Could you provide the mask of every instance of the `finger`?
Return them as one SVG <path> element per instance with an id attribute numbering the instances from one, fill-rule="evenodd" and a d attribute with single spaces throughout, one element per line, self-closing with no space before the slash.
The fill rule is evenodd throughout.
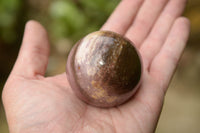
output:
<path id="1" fill-rule="evenodd" d="M 152 122 L 157 122 L 162 106 L 165 94 L 167 88 L 174 71 L 174 70 L 186 44 L 188 38 L 189 32 L 189 21 L 185 18 L 179 18 L 174 23 L 166 41 L 162 48 L 160 52 L 155 58 L 152 63 L 150 71 L 150 73 L 145 72 L 144 70 L 142 83 L 134 98 L 130 103 L 134 108 L 134 110 L 138 108 L 140 108 L 137 110 L 144 111 L 146 116 L 145 118 L 150 118 L 148 119 Z M 134 105 L 139 105 L 137 106 L 133 106 Z"/>
<path id="2" fill-rule="evenodd" d="M 186 3 L 187 0 L 171 0 L 173 1 L 169 1 L 168 5 L 166 7 L 159 18 L 158 19 L 150 34 L 149 35 L 142 45 L 140 49 L 140 51 L 144 60 L 144 66 L 147 68 L 155 55 L 158 53 L 161 47 L 164 43 L 171 28 L 176 18 L 180 16 L 182 13 L 185 7 Z"/>
<path id="3" fill-rule="evenodd" d="M 36 76 L 37 75 L 44 75 L 45 73 L 48 62 L 49 52 L 49 43 L 46 30 L 44 29 L 42 25 L 41 26 L 38 22 L 31 20 L 33 21 L 30 21 L 26 24 L 25 29 L 22 45 L 16 62 L 13 69 L 12 74 L 15 74 L 23 76 L 32 77 Z"/>
<path id="4" fill-rule="evenodd" d="M 179 17 L 175 22 L 170 32 L 166 41 L 161 49 L 161 50 L 153 60 L 151 65 L 150 68 L 150 74 L 164 90 L 165 92 L 167 88 L 175 69 L 182 53 L 187 42 L 189 34 L 190 28 L 189 20 L 183 17 Z"/>
<path id="5" fill-rule="evenodd" d="M 144 0 L 122 0 L 121 2 L 115 10 L 111 16 L 102 28 L 101 30 L 107 30 L 111 31 L 116 32 L 123 35 L 127 30 L 134 18 L 143 1 Z"/>
<path id="6" fill-rule="evenodd" d="M 136 47 L 139 47 L 150 31 L 156 20 L 160 14 L 162 10 L 165 6 L 168 1 L 169 0 L 146 0 L 139 11 L 132 25 L 127 32 L 125 36 L 129 38 L 134 44 L 135 42 Z"/>

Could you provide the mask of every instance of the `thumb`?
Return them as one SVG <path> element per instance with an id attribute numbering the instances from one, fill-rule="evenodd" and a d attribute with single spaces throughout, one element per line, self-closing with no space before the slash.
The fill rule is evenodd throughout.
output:
<path id="1" fill-rule="evenodd" d="M 11 77 L 13 74 L 16 75 L 28 77 L 33 77 L 38 75 L 42 75 L 42 77 L 45 73 L 48 62 L 50 48 L 49 47 L 49 43 L 47 33 L 45 29 L 44 29 L 42 25 L 35 21 L 32 20 L 26 23 L 25 30 L 22 45 L 17 59 L 13 69 L 11 73 Z"/>

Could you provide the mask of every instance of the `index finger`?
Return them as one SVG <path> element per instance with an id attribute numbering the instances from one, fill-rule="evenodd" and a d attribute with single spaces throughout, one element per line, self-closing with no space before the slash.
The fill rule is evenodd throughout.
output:
<path id="1" fill-rule="evenodd" d="M 118 6 L 107 21 L 103 26 L 101 29 L 102 30 L 107 30 L 112 31 L 118 33 L 122 35 L 124 35 L 134 19 L 139 9 L 143 2 L 143 0 L 122 0 Z"/>

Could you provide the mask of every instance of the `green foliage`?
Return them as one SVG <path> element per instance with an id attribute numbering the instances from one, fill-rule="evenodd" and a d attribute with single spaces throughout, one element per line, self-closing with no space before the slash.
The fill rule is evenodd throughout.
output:
<path id="1" fill-rule="evenodd" d="M 15 41 L 17 32 L 16 34 L 14 27 L 15 25 L 15 24 L 18 11 L 20 7 L 21 1 L 19 0 L 1 0 L 0 3 L 0 40 L 1 38 L 5 41 L 3 42 L 9 42 L 7 43 L 11 42 L 10 43 Z"/>
<path id="2" fill-rule="evenodd" d="M 55 42 L 62 38 L 67 38 L 71 40 L 76 40 L 88 33 L 99 29 L 101 25 L 105 22 L 108 17 L 120 0 L 52 0 L 54 1 L 47 0 L 49 6 L 47 6 L 40 1 L 36 0 L 33 2 L 17 0 L 1 0 L 0 3 L 0 41 L 2 41 L 9 44 L 9 43 L 14 44 L 19 33 L 18 34 L 16 30 L 19 14 L 22 15 L 29 14 L 35 11 L 34 16 L 30 16 L 29 19 L 36 18 L 40 19 L 37 21 L 43 22 L 43 20 L 48 21 L 47 23 L 44 23 L 45 27 L 48 27 L 50 32 L 51 41 Z M 44 10 L 47 10 L 46 16 L 42 16 Z M 35 7 L 34 3 L 38 3 L 39 10 Z M 21 17 L 20 18 L 27 19 L 29 18 Z M 26 19 L 22 21 L 27 21 Z M 24 6 L 21 5 L 26 5 Z M 22 31 L 24 30 L 19 30 Z"/>
<path id="3" fill-rule="evenodd" d="M 86 19 L 82 12 L 79 10 L 78 9 L 74 3 L 67 1 L 56 1 L 52 3 L 49 9 L 49 13 L 51 18 L 51 30 L 54 35 L 59 38 L 61 37 L 70 36 L 73 34 L 74 34 L 84 27 Z"/>
<path id="4" fill-rule="evenodd" d="M 76 40 L 80 38 L 84 35 L 88 33 L 99 29 L 102 24 L 104 23 L 107 18 L 119 1 L 120 0 L 109 0 L 111 1 L 103 0 L 86 0 L 76 1 L 70 0 L 72 1 L 62 0 L 58 0 L 51 3 L 49 10 L 50 19 L 51 19 L 50 29 L 53 37 L 57 39 L 67 37 L 73 40 Z"/>
<path id="5" fill-rule="evenodd" d="M 113 9 L 114 9 L 117 4 L 118 4 L 119 0 L 84 0 L 80 1 L 83 5 L 87 11 L 88 11 L 95 14 L 95 13 L 99 14 L 99 13 L 103 15 L 107 15 L 106 16 L 110 14 Z"/>

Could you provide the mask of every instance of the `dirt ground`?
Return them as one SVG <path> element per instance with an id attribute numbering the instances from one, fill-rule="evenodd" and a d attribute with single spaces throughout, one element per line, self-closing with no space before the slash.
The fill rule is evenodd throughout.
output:
<path id="1" fill-rule="evenodd" d="M 199 127 L 200 119 L 200 79 L 200 53 L 199 49 L 198 52 L 194 53 L 194 51 L 186 50 L 181 61 L 176 73 L 173 79 L 166 96 L 163 109 L 157 130 L 157 133 L 199 133 L 200 131 L 200 125 Z"/>

